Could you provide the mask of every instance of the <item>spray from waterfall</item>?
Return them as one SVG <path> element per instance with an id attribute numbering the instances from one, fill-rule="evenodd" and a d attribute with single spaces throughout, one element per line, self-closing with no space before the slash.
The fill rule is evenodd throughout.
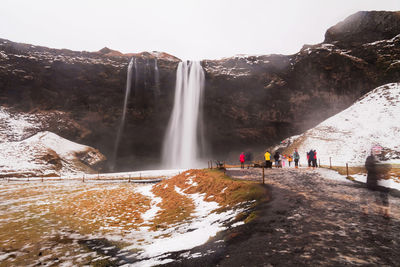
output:
<path id="1" fill-rule="evenodd" d="M 132 77 L 133 66 L 135 65 L 135 70 L 137 70 L 136 57 L 134 61 L 132 57 L 129 63 L 127 73 L 126 89 L 123 107 L 123 111 L 121 119 L 120 124 L 117 131 L 117 135 L 114 148 L 110 169 L 113 171 L 115 167 L 117 154 L 120 141 L 125 122 L 127 106 L 129 97 L 130 96 Z"/>
<path id="2" fill-rule="evenodd" d="M 201 66 L 200 62 L 185 62 L 179 63 L 176 75 L 176 79 L 174 104 L 164 141 L 163 147 L 162 160 L 164 167 L 169 168 L 192 168 L 199 165 L 200 156 L 203 137 L 201 136 L 202 132 L 198 126 L 202 124 L 201 117 L 201 110 L 204 85 L 204 72 Z"/>

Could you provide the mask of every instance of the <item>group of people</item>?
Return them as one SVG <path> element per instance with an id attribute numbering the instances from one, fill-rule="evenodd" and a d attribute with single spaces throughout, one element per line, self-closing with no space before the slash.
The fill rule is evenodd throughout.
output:
<path id="1" fill-rule="evenodd" d="M 297 147 L 292 155 L 282 154 L 278 151 L 274 152 L 273 158 L 275 163 L 275 167 L 279 168 L 286 167 L 286 162 L 288 163 L 288 167 L 291 167 L 291 164 L 294 160 L 295 168 L 298 168 L 300 156 L 298 152 Z M 264 155 L 265 161 L 265 167 L 268 168 L 272 168 L 271 154 L 268 150 Z"/>
<path id="2" fill-rule="evenodd" d="M 384 217 L 389 217 L 390 212 L 389 211 L 388 189 L 379 185 L 379 180 L 386 180 L 391 169 L 391 165 L 387 164 L 381 164 L 375 152 L 371 150 L 371 155 L 366 159 L 365 166 L 367 173 L 367 180 L 366 182 L 367 188 L 375 193 L 363 196 L 363 204 L 362 211 L 367 215 L 371 201 L 369 199 L 375 197 L 377 206 L 381 209 L 380 211 Z M 285 167 L 286 162 L 288 163 L 288 167 L 291 167 L 291 164 L 294 160 L 294 167 L 298 169 L 299 165 L 300 155 L 296 147 L 292 155 L 282 154 L 277 150 L 273 155 L 267 150 L 264 155 L 266 168 L 272 168 L 274 161 L 275 167 L 280 168 Z M 318 167 L 317 162 L 317 153 L 315 149 L 312 149 L 306 153 L 308 165 L 309 168 L 314 168 Z M 242 152 L 240 156 L 241 167 L 244 168 L 244 164 L 248 159 L 252 159 L 251 155 L 246 154 Z"/>
<path id="3" fill-rule="evenodd" d="M 264 155 L 265 161 L 265 168 L 272 168 L 274 161 L 275 167 L 279 168 L 286 167 L 291 167 L 293 161 L 294 163 L 294 167 L 298 169 L 299 165 L 300 156 L 297 147 L 293 153 L 294 154 L 282 154 L 278 151 L 275 152 L 273 156 L 269 151 L 266 151 Z M 308 166 L 313 168 L 317 167 L 317 153 L 315 149 L 307 152 L 307 156 Z M 241 168 L 244 168 L 245 163 L 249 157 L 242 151 L 239 158 L 241 164 Z"/>
<path id="4" fill-rule="evenodd" d="M 309 168 L 314 167 L 312 168 L 318 167 L 317 162 L 317 153 L 315 149 L 311 149 L 310 151 L 306 153 L 307 155 L 308 166 Z"/>

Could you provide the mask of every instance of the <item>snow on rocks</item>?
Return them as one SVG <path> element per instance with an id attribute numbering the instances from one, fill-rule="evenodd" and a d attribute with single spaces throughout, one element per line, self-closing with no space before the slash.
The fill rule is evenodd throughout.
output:
<path id="1" fill-rule="evenodd" d="M 0 155 L 0 167 L 1 175 L 10 177 L 49 176 L 49 175 L 58 176 L 64 174 L 83 172 L 93 172 L 92 167 L 104 161 L 105 157 L 97 150 L 88 146 L 78 144 L 70 141 L 50 132 L 40 132 L 33 136 L 22 141 L 0 143 L 0 148 L 2 152 Z"/>
<path id="2" fill-rule="evenodd" d="M 323 165 L 329 165 L 329 157 L 333 166 L 343 166 L 347 163 L 353 165 L 363 165 L 373 146 L 378 145 L 383 148 L 383 160 L 388 163 L 400 163 L 400 140 L 398 137 L 400 133 L 400 126 L 399 122 L 400 114 L 400 83 L 391 83 L 379 87 L 368 93 L 347 109 L 321 123 L 314 128 L 307 131 L 303 134 L 291 139 L 290 151 L 297 147 L 299 151 L 301 164 L 306 164 L 306 152 L 312 149 L 316 149 L 318 157 Z"/>

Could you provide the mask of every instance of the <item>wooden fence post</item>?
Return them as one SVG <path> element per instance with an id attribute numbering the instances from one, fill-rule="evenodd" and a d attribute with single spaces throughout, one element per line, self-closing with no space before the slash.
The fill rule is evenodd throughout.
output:
<path id="1" fill-rule="evenodd" d="M 331 159 L 331 157 L 329 157 L 330 166 L 330 170 L 332 168 Z"/>
<path id="2" fill-rule="evenodd" d="M 85 182 L 84 178 L 85 178 L 83 174 L 82 178 L 82 182 Z"/>
<path id="3" fill-rule="evenodd" d="M 262 166 L 262 183 L 265 184 L 265 179 L 264 181 L 265 177 L 264 170 L 264 166 Z"/>
<path id="4" fill-rule="evenodd" d="M 43 175 L 41 178 L 41 182 L 43 182 Z"/>
<path id="5" fill-rule="evenodd" d="M 213 168 L 212 160 L 210 161 L 211 167 L 212 170 Z"/>
<path id="6" fill-rule="evenodd" d="M 347 177 L 348 179 L 349 175 L 348 163 L 346 163 L 346 168 Z"/>
<path id="7" fill-rule="evenodd" d="M 129 175 L 128 183 L 130 183 L 131 175 Z"/>

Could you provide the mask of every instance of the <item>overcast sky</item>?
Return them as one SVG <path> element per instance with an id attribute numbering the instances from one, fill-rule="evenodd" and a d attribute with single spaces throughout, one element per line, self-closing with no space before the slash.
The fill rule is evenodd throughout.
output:
<path id="1" fill-rule="evenodd" d="M 0 37 L 14 41 L 56 48 L 67 48 L 73 50 L 97 51 L 106 46 L 122 52 L 163 51 L 174 55 L 182 59 L 212 59 L 231 56 L 238 54 L 294 54 L 305 44 L 315 44 L 323 41 L 325 30 L 359 10 L 400 10 L 400 0 L 230 0 L 111 0 L 1 0 L 0 8 Z"/>

